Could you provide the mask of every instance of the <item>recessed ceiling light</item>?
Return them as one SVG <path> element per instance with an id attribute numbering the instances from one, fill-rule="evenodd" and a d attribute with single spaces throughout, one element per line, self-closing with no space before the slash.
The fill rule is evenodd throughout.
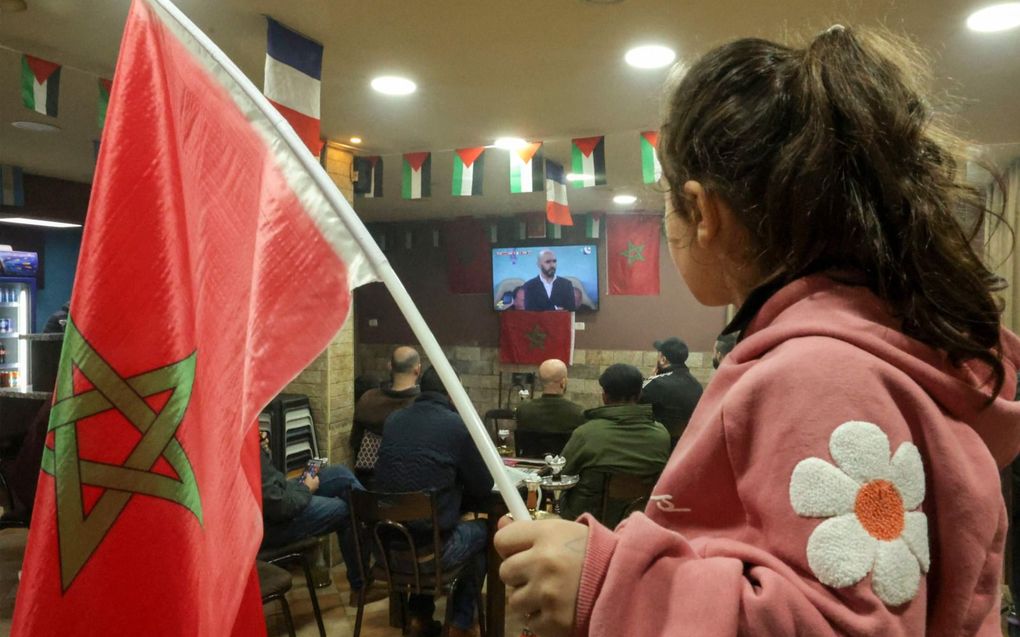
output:
<path id="1" fill-rule="evenodd" d="M 995 32 L 1008 30 L 1020 26 L 1020 2 L 1007 3 L 992 5 L 973 12 L 968 18 L 966 24 L 972 30 L 978 32 Z"/>
<path id="2" fill-rule="evenodd" d="M 16 128 L 36 132 L 56 132 L 60 130 L 60 128 L 51 124 L 42 122 L 26 121 L 15 121 L 10 124 Z"/>
<path id="3" fill-rule="evenodd" d="M 362 143 L 362 138 L 356 136 L 350 138 L 350 142 L 355 144 L 359 144 Z"/>
<path id="4" fill-rule="evenodd" d="M 658 45 L 647 45 L 633 48 L 627 51 L 625 55 L 625 61 L 631 66 L 642 69 L 649 69 L 660 68 L 669 65 L 675 60 L 676 56 L 675 52 L 671 49 L 667 47 Z"/>
<path id="5" fill-rule="evenodd" d="M 633 195 L 617 195 L 613 197 L 613 203 L 620 205 L 631 205 L 637 201 L 637 197 Z"/>
<path id="6" fill-rule="evenodd" d="M 496 139 L 493 145 L 498 148 L 510 150 L 518 150 L 527 146 L 528 142 L 522 138 L 514 137 L 502 137 Z"/>
<path id="7" fill-rule="evenodd" d="M 5 218 L 0 218 L 0 223 L 5 223 L 19 225 L 39 226 L 57 228 L 66 228 L 81 227 L 81 224 L 69 223 L 30 218 L 20 217 L 7 217 Z"/>
<path id="8" fill-rule="evenodd" d="M 378 92 L 388 95 L 401 96 L 410 94 L 416 92 L 417 86 L 412 80 L 406 78 L 395 76 L 380 76 L 371 81 L 372 88 Z"/>
<path id="9" fill-rule="evenodd" d="M 569 181 L 582 181 L 590 177 L 588 175 L 581 173 L 569 173 L 564 177 Z"/>

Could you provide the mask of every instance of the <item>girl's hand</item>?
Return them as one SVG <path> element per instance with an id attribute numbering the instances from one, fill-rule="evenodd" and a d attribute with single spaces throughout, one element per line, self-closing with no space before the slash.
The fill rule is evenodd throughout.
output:
<path id="1" fill-rule="evenodd" d="M 500 568 L 500 577 L 509 588 L 508 607 L 510 613 L 524 618 L 525 626 L 541 637 L 567 637 L 572 634 L 579 585 L 588 537 L 588 528 L 578 523 L 561 520 L 547 520 L 528 523 L 510 523 L 508 518 L 504 518 L 494 539 L 495 548 L 504 560 Z"/>

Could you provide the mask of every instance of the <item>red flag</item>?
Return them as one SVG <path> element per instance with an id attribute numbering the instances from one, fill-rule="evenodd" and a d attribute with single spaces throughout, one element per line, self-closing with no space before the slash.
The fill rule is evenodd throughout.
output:
<path id="1" fill-rule="evenodd" d="M 457 294 L 472 293 L 490 293 L 492 289 L 492 267 L 491 246 L 488 227 L 481 220 L 470 217 L 462 217 L 444 223 L 444 241 L 447 263 L 447 275 L 449 292 Z"/>
<path id="2" fill-rule="evenodd" d="M 373 278 L 365 259 L 295 155 L 305 149 L 282 142 L 260 108 L 269 106 L 248 96 L 175 17 L 151 0 L 134 0 L 125 28 L 80 258 L 13 625 L 13 635 L 131 635 L 189 637 L 197 635 L 262 635 L 265 631 L 254 561 L 261 538 L 260 483 L 256 424 L 259 410 L 327 345 L 347 317 L 351 287 Z"/>
<path id="3" fill-rule="evenodd" d="M 607 257 L 608 293 L 622 295 L 659 295 L 659 256 L 661 225 L 661 218 L 656 215 L 607 215 Z"/>
<path id="4" fill-rule="evenodd" d="M 547 311 L 541 312 L 514 310 L 507 310 L 500 314 L 500 357 L 502 363 L 540 363 L 551 358 L 557 358 L 569 364 L 572 360 L 574 340 L 574 313 L 563 311 Z"/>

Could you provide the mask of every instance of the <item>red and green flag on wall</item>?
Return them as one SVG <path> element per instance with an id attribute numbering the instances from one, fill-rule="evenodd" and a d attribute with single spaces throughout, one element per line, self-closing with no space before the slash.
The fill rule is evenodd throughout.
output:
<path id="1" fill-rule="evenodd" d="M 643 183 L 650 184 L 658 183 L 661 177 L 662 170 L 657 155 L 657 131 L 645 131 L 640 133 L 641 141 L 642 175 L 643 179 Z"/>
<path id="2" fill-rule="evenodd" d="M 596 137 L 576 138 L 572 140 L 572 173 L 583 178 L 572 178 L 572 184 L 574 188 L 586 188 L 607 184 L 605 161 L 605 145 L 604 136 L 594 136 Z"/>
<path id="3" fill-rule="evenodd" d="M 574 313 L 566 311 L 539 311 L 507 310 L 500 313 L 500 358 L 503 363 L 537 364 L 554 357 L 571 365 L 574 345 Z"/>
<path id="4" fill-rule="evenodd" d="M 607 259 L 608 293 L 619 295 L 658 295 L 660 290 L 659 275 L 659 261 L 661 225 L 661 217 L 657 215 L 615 215 L 607 215 Z"/>
<path id="5" fill-rule="evenodd" d="M 544 163 L 541 152 L 542 142 L 533 142 L 519 149 L 513 149 L 509 151 L 510 163 L 510 193 L 522 193 L 539 192 L 545 189 L 544 176 Z"/>
<path id="6" fill-rule="evenodd" d="M 443 223 L 443 241 L 446 255 L 448 288 L 450 292 L 456 294 L 479 293 L 489 293 L 492 289 L 492 267 L 490 234 L 491 226 L 479 219 L 471 217 L 462 217 Z"/>
<path id="7" fill-rule="evenodd" d="M 104 128 L 106 116 L 112 85 L 112 80 L 103 78 L 99 78 L 98 83 L 98 97 L 97 120 L 98 127 L 101 131 Z"/>
<path id="8" fill-rule="evenodd" d="M 431 152 L 416 152 L 414 153 L 407 153 L 403 155 L 403 165 L 402 198 L 407 199 L 418 199 L 430 197 L 431 165 Z"/>
<path id="9" fill-rule="evenodd" d="M 478 196 L 482 195 L 484 160 L 484 146 L 478 147 L 456 149 L 453 158 L 453 167 L 452 196 Z"/>
<path id="10" fill-rule="evenodd" d="M 28 55 L 22 55 L 21 88 L 23 103 L 28 108 L 45 115 L 56 117 L 58 113 L 59 88 L 61 65 Z"/>

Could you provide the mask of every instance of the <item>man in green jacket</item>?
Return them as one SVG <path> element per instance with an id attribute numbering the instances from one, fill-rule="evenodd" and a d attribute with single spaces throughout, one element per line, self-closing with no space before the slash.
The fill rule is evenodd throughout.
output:
<path id="1" fill-rule="evenodd" d="M 607 368 L 598 379 L 603 391 L 603 406 L 587 410 L 584 415 L 589 419 L 574 431 L 563 451 L 566 462 L 563 473 L 569 475 L 580 475 L 579 484 L 564 494 L 561 510 L 563 519 L 573 519 L 586 512 L 599 515 L 602 497 L 603 475 L 595 472 L 624 473 L 653 477 L 662 472 L 670 453 L 670 437 L 664 426 L 654 420 L 651 405 L 637 403 L 642 388 L 643 376 L 635 366 L 624 364 L 614 364 Z M 601 520 L 607 524 L 615 524 L 616 519 Z M 617 511 L 611 518 L 620 516 Z"/>

